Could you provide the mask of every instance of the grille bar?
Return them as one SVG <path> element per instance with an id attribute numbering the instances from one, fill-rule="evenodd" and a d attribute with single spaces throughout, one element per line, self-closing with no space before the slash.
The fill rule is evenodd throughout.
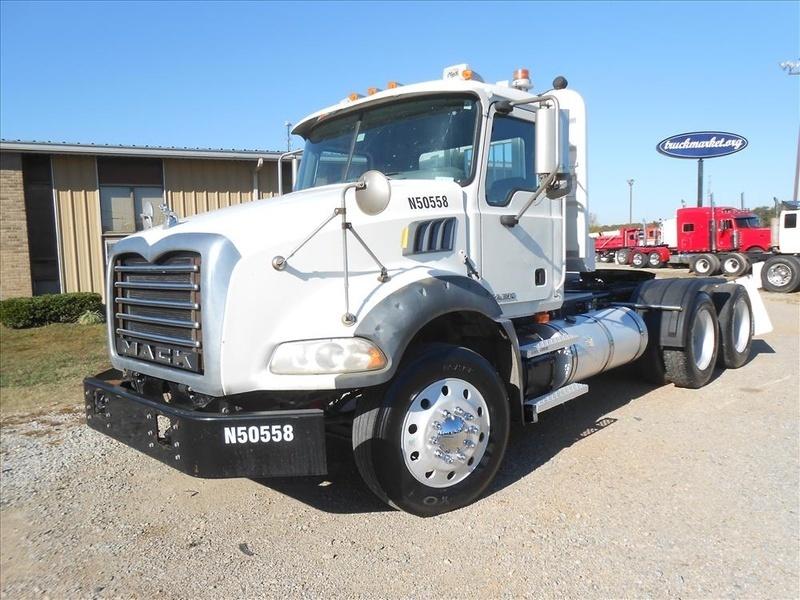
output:
<path id="1" fill-rule="evenodd" d="M 124 313 L 116 313 L 116 318 L 123 320 L 160 325 L 192 329 L 199 329 L 200 323 L 196 321 L 190 321 L 179 319 L 174 319 Z"/>
<path id="2" fill-rule="evenodd" d="M 153 273 L 157 274 L 178 273 L 195 273 L 199 271 L 199 265 L 159 265 L 146 264 L 142 265 L 118 265 L 114 267 L 114 271 L 118 273 Z"/>
<path id="3" fill-rule="evenodd" d="M 146 281 L 125 281 L 123 282 L 115 282 L 113 287 L 120 289 L 132 289 L 155 290 L 190 291 L 199 291 L 199 285 L 193 283 L 171 282 L 167 283 Z"/>
<path id="4" fill-rule="evenodd" d="M 145 333 L 122 328 L 116 328 L 116 334 L 123 336 L 137 338 L 145 340 L 167 344 L 176 345 L 194 348 L 200 348 L 200 340 L 191 340 L 166 336 L 150 333 Z"/>
<path id="5" fill-rule="evenodd" d="M 116 297 L 115 302 L 119 304 L 135 306 L 187 310 L 199 310 L 199 303 L 162 300 L 153 300 L 134 298 Z"/>

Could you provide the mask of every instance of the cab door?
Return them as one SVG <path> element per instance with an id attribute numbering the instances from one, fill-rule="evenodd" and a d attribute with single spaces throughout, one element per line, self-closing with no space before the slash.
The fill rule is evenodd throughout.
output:
<path id="1" fill-rule="evenodd" d="M 520 316 L 557 306 L 563 274 L 563 199 L 552 200 L 543 195 L 523 214 L 517 226 L 509 227 L 500 223 L 503 215 L 516 215 L 533 196 L 538 184 L 535 167 L 535 115 L 533 111 L 517 108 L 507 115 L 495 113 L 490 122 L 491 133 L 484 154 L 485 160 L 478 204 L 481 215 L 481 279 L 494 295 L 507 317 Z"/>

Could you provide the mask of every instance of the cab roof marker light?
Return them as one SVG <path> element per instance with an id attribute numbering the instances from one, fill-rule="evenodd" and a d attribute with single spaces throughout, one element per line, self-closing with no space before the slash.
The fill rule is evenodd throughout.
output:
<path id="1" fill-rule="evenodd" d="M 402 84 L 396 81 L 389 81 L 387 84 L 387 89 L 395 89 L 402 86 Z"/>
<path id="2" fill-rule="evenodd" d="M 364 97 L 363 95 L 355 92 L 348 94 L 348 100 L 352 102 Z"/>
<path id="3" fill-rule="evenodd" d="M 375 87 L 371 87 L 367 89 L 367 95 L 370 96 L 378 93 L 381 91 L 380 88 Z"/>
<path id="4" fill-rule="evenodd" d="M 442 79 L 447 81 L 452 80 L 458 80 L 484 82 L 483 80 L 478 74 L 478 73 L 471 69 L 470 65 L 466 63 L 449 66 L 444 69 L 442 75 Z"/>

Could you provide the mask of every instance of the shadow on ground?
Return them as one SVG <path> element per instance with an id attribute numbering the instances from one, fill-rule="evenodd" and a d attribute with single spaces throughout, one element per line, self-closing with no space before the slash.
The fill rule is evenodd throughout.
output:
<path id="1" fill-rule="evenodd" d="M 643 396 L 654 389 L 653 385 L 639 381 L 631 368 L 622 368 L 587 380 L 590 390 L 587 394 L 543 413 L 537 424 L 527 425 L 514 424 L 504 460 L 496 479 L 484 495 L 489 496 L 517 482 L 567 448 L 594 434 L 614 425 L 618 420 L 606 415 Z M 329 436 L 327 441 L 328 461 L 328 476 L 315 478 L 281 478 L 258 480 L 260 484 L 280 492 L 324 512 L 345 514 L 378 512 L 391 510 L 373 495 L 361 479 L 354 461 L 349 441 Z M 773 348 L 763 340 L 754 340 L 749 362 L 762 353 L 773 354 Z M 719 377 L 723 372 L 717 369 L 713 378 Z"/>

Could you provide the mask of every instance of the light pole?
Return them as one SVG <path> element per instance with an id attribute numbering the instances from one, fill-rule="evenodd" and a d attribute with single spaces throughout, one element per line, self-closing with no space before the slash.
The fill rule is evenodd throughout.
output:
<path id="1" fill-rule="evenodd" d="M 796 161 L 793 194 L 793 198 L 796 202 L 800 199 L 798 195 L 798 187 L 800 184 L 800 128 L 798 131 L 798 140 Z M 787 72 L 788 75 L 800 75 L 800 60 L 796 61 L 785 61 L 780 63 L 781 69 Z"/>
<path id="2" fill-rule="evenodd" d="M 288 121 L 286 121 L 284 125 L 285 125 L 287 133 L 286 132 L 287 148 L 287 152 L 291 152 L 291 131 L 292 123 Z"/>
<path id="3" fill-rule="evenodd" d="M 635 181 L 634 179 L 628 179 L 627 182 L 629 186 L 629 219 L 628 224 L 632 223 L 633 194 L 632 189 L 633 191 L 633 185 Z"/>

